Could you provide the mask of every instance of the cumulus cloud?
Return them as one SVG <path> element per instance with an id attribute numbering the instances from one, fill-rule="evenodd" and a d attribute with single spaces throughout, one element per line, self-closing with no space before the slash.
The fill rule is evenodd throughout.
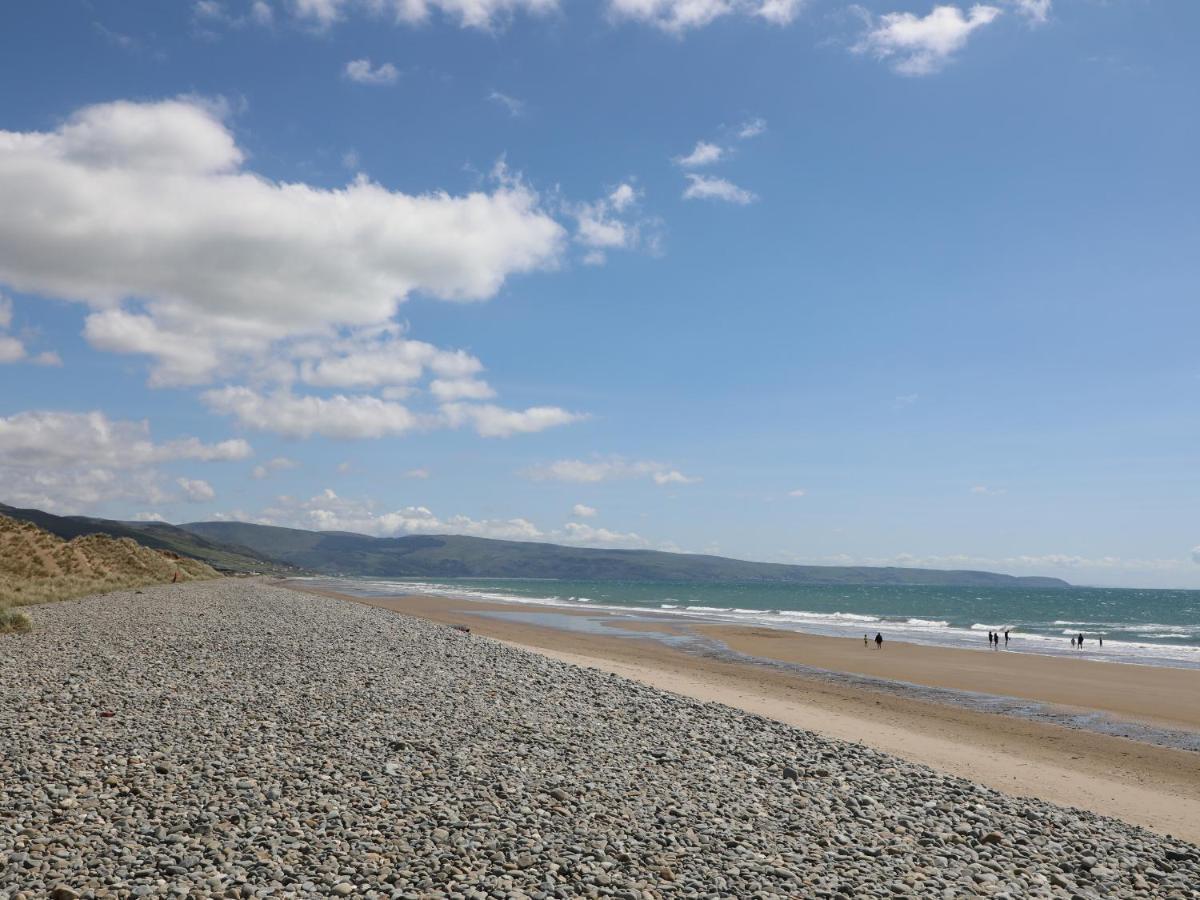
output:
<path id="1" fill-rule="evenodd" d="M 297 461 L 287 457 L 280 456 L 272 459 L 263 464 L 254 467 L 252 471 L 252 476 L 256 479 L 264 479 L 277 472 L 295 468 L 301 465 Z"/>
<path id="2" fill-rule="evenodd" d="M 375 86 L 391 85 L 397 82 L 400 74 L 398 69 L 390 62 L 386 62 L 374 67 L 368 58 L 349 61 L 344 68 L 344 74 L 347 79 L 359 84 Z"/>
<path id="3" fill-rule="evenodd" d="M 941 69 L 966 43 L 972 33 L 995 20 L 1001 13 L 999 7 L 977 4 L 964 13 L 959 7 L 951 5 L 937 6 L 924 17 L 905 12 L 886 13 L 874 20 L 867 12 L 868 31 L 853 48 L 855 52 L 868 53 L 882 60 L 890 60 L 895 71 L 907 75 L 918 76 L 931 74 Z"/>
<path id="4" fill-rule="evenodd" d="M 760 117 L 756 117 L 747 120 L 738 127 L 737 132 L 737 137 L 741 140 L 747 140 L 758 136 L 766 132 L 767 124 L 766 120 Z"/>
<path id="5" fill-rule="evenodd" d="M 519 11 L 540 16 L 558 10 L 557 0 L 291 0 L 291 8 L 297 17 L 320 28 L 327 28 L 353 12 L 362 12 L 378 17 L 388 17 L 397 24 L 414 25 L 426 22 L 435 11 L 457 22 L 462 26 L 487 30 L 498 27 Z"/>
<path id="6" fill-rule="evenodd" d="M 183 491 L 186 499 L 192 502 L 202 502 L 214 499 L 216 495 L 214 490 L 208 482 L 198 479 L 191 479 L 182 477 L 177 479 L 177 483 Z"/>
<path id="7" fill-rule="evenodd" d="M 629 20 L 651 25 L 671 34 L 681 35 L 689 30 L 703 27 L 724 16 L 737 15 L 759 18 L 773 25 L 786 25 L 793 21 L 803 4 L 803 0 L 609 0 L 610 15 L 617 20 Z"/>
<path id="8" fill-rule="evenodd" d="M 495 392 L 484 380 L 468 379 L 434 379 L 429 385 L 431 393 L 440 401 L 447 402 L 463 400 L 481 400 L 495 397 Z"/>
<path id="9" fill-rule="evenodd" d="M 700 479 L 687 476 L 675 469 L 662 463 L 653 461 L 631 461 L 617 458 L 588 461 L 573 459 L 560 460 L 526 469 L 522 474 L 528 479 L 540 481 L 558 481 L 578 483 L 596 483 L 613 480 L 649 478 L 659 485 L 698 483 Z"/>
<path id="10" fill-rule="evenodd" d="M 414 292 L 448 300 L 486 300 L 512 275 L 557 264 L 567 233 L 530 188 L 500 164 L 493 173 L 494 188 L 461 196 L 395 193 L 360 176 L 342 190 L 276 183 L 243 169 L 244 155 L 213 104 L 176 100 L 156 103 L 110 103 L 84 108 L 53 132 L 0 132 L 0 282 L 28 292 L 84 302 L 91 307 L 84 334 L 97 350 L 150 356 L 152 386 L 207 385 L 220 375 L 227 383 L 202 395 L 210 410 L 233 416 L 246 427 L 293 436 L 381 437 L 423 428 L 473 425 L 481 435 L 502 436 L 579 420 L 580 415 L 544 405 L 522 410 L 463 402 L 494 397 L 475 356 L 410 339 L 394 318 L 398 305 Z M 431 376 L 430 394 L 440 408 L 415 412 L 397 401 L 417 391 L 416 382 Z M 605 201 L 605 210 L 626 209 L 635 197 L 619 187 Z M 0 344 L 3 356 L 26 355 L 12 340 Z M 317 390 L 307 394 L 293 389 L 297 383 Z"/>
<path id="11" fill-rule="evenodd" d="M 327 488 L 319 494 L 307 500 L 300 501 L 284 497 L 254 520 L 267 524 L 277 524 L 323 531 L 347 531 L 378 536 L 394 536 L 406 534 L 463 534 L 481 537 L 516 540 L 538 540 L 544 535 L 532 522 L 522 518 L 481 520 L 458 514 L 441 519 L 425 506 L 409 506 L 391 510 L 378 510 L 374 501 L 344 498 Z"/>
<path id="12" fill-rule="evenodd" d="M 41 507 L 54 511 L 80 511 L 103 501 L 121 499 L 160 503 L 171 498 L 156 465 L 181 460 L 210 462 L 243 460 L 253 453 L 249 443 L 237 439 L 208 444 L 190 436 L 160 443 L 152 440 L 147 421 L 110 420 L 103 412 L 27 411 L 0 418 L 0 489 L 4 502 Z"/>
<path id="13" fill-rule="evenodd" d="M 554 537 L 565 543 L 593 546 L 606 546 L 632 548 L 646 547 L 650 543 L 639 534 L 632 532 L 619 532 L 604 528 L 594 527 L 585 523 L 569 522 Z"/>
<path id="14" fill-rule="evenodd" d="M 409 469 L 404 474 L 405 478 L 424 480 L 430 478 L 431 474 L 429 470 L 423 467 L 419 467 L 417 468 Z"/>
<path id="15" fill-rule="evenodd" d="M 678 165 L 688 168 L 701 167 L 717 163 L 726 155 L 726 151 L 719 145 L 701 140 L 697 142 L 693 150 L 685 156 L 677 157 L 675 161 Z"/>
<path id="16" fill-rule="evenodd" d="M 683 193 L 683 199 L 717 200 L 740 205 L 746 205 L 754 202 L 757 198 L 755 194 L 738 186 L 726 179 L 718 177 L 689 173 L 686 176 L 689 182 Z"/>
<path id="17" fill-rule="evenodd" d="M 590 518 L 594 517 L 598 514 L 598 510 L 593 507 L 580 503 L 573 505 L 572 511 L 572 515 L 578 518 Z"/>
<path id="18" fill-rule="evenodd" d="M 803 497 L 807 495 L 807 491 L 804 489 L 795 489 L 788 492 L 788 497 L 799 498 Z"/>
<path id="19" fill-rule="evenodd" d="M 419 418 L 401 404 L 366 395 L 349 396 L 341 394 L 330 396 L 298 395 L 282 390 L 269 394 L 264 394 L 246 386 L 231 386 L 205 392 L 201 398 L 212 411 L 232 416 L 243 427 L 271 432 L 290 437 L 306 438 L 316 435 L 347 439 L 377 438 L 405 433 L 418 427 Z"/>
<path id="20" fill-rule="evenodd" d="M 458 427 L 469 423 L 479 435 L 486 437 L 509 437 L 516 434 L 538 432 L 548 428 L 583 420 L 586 415 L 570 412 L 557 407 L 531 407 L 524 410 L 510 410 L 491 404 L 473 404 L 456 402 L 444 404 L 441 409 L 444 419 L 450 427 Z"/>
<path id="21" fill-rule="evenodd" d="M 0 139 L 0 282 L 24 291 L 85 302 L 95 309 L 87 324 L 88 339 L 103 350 L 154 355 L 159 383 L 197 383 L 211 378 L 225 355 L 264 354 L 274 341 L 343 326 L 360 327 L 388 322 L 401 302 L 415 291 L 448 300 L 483 300 L 493 295 L 510 275 L 554 265 L 560 255 L 566 232 L 522 182 L 506 175 L 489 193 L 409 195 L 389 190 L 361 176 L 340 190 L 273 182 L 243 169 L 244 154 L 213 108 L 186 100 L 152 103 L 115 102 L 84 108 L 53 132 L 1 132 Z"/>
<path id="22" fill-rule="evenodd" d="M 588 249 L 584 262 L 591 264 L 605 263 L 607 250 L 631 250 L 643 248 L 656 253 L 660 240 L 657 220 L 642 215 L 639 208 L 642 193 L 629 182 L 622 182 L 596 201 L 566 205 L 566 211 L 576 221 L 575 241 Z"/>
<path id="23" fill-rule="evenodd" d="M 25 348 L 22 342 L 18 339 L 8 335 L 0 334 L 0 364 L 11 363 L 18 362 L 25 358 L 26 352 Z"/>
<path id="24" fill-rule="evenodd" d="M 975 485 L 970 488 L 970 493 L 977 495 L 983 495 L 994 496 L 1006 493 L 1005 489 L 991 487 L 984 485 Z"/>
<path id="25" fill-rule="evenodd" d="M 464 515 L 440 516 L 426 506 L 403 506 L 395 509 L 381 508 L 374 500 L 343 497 L 328 488 L 306 500 L 284 497 L 254 516 L 241 512 L 217 517 L 325 531 L 346 531 L 383 537 L 390 537 L 411 534 L 457 534 L 506 540 L 546 541 L 579 545 L 634 548 L 648 546 L 648 540 L 633 532 L 620 532 L 571 521 L 559 529 L 543 530 L 527 518 L 477 519 Z"/>

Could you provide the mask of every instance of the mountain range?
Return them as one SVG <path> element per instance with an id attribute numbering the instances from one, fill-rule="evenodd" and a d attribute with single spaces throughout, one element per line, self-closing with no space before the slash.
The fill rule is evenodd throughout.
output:
<path id="1" fill-rule="evenodd" d="M 710 555 L 641 550 L 572 547 L 546 543 L 507 541 L 459 535 L 413 535 L 385 538 L 345 532 L 320 532 L 240 522 L 201 522 L 176 525 L 160 522 L 125 522 L 77 516 L 59 516 L 36 509 L 17 509 L 0 504 L 0 514 L 31 522 L 64 539 L 94 533 L 128 537 L 144 545 L 193 557 L 227 573 L 312 574 L 412 578 L 553 578 L 578 580 L 678 581 L 687 582 L 760 582 L 809 584 L 901 585 L 1068 588 L 1062 579 L 1036 576 L 1016 576 L 980 571 L 891 567 L 795 565 L 746 561 Z"/>

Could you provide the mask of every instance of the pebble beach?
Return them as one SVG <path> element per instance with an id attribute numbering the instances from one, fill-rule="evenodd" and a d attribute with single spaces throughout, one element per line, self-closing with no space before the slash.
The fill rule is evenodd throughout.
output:
<path id="1" fill-rule="evenodd" d="M 1092 813 L 1013 797 L 851 743 L 839 742 L 721 705 L 689 699 L 416 618 L 249 580 L 225 580 L 151 588 L 32 608 L 33 633 L 0 637 L 0 900 L 108 897 L 616 897 L 634 900 L 673 897 L 1200 897 L 1200 847 Z"/>

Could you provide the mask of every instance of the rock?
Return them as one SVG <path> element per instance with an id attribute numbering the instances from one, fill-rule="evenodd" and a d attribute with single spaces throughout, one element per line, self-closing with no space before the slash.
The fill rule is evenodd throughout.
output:
<path id="1" fill-rule="evenodd" d="M 787 780 L 798 781 L 800 776 L 798 770 L 790 766 L 784 766 L 782 773 L 783 778 Z"/>
<path id="2" fill-rule="evenodd" d="M 980 840 L 980 843 L 985 844 L 1000 844 L 1003 840 L 1003 835 L 999 832 L 994 831 L 986 833 Z"/>

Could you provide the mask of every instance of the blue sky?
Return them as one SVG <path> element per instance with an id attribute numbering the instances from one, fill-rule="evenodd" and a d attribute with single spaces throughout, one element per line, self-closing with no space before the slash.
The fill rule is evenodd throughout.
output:
<path id="1" fill-rule="evenodd" d="M 1199 189 L 1196 171 L 1199 6 L 1146 0 L 996 0 L 989 4 L 759 0 L 550 0 L 99 2 L 55 0 L 0 11 L 0 306 L 0 501 L 73 513 L 189 521 L 222 517 L 389 534 L 447 531 L 605 546 L 660 547 L 781 561 L 930 565 L 1058 575 L 1079 583 L 1200 587 Z"/>

